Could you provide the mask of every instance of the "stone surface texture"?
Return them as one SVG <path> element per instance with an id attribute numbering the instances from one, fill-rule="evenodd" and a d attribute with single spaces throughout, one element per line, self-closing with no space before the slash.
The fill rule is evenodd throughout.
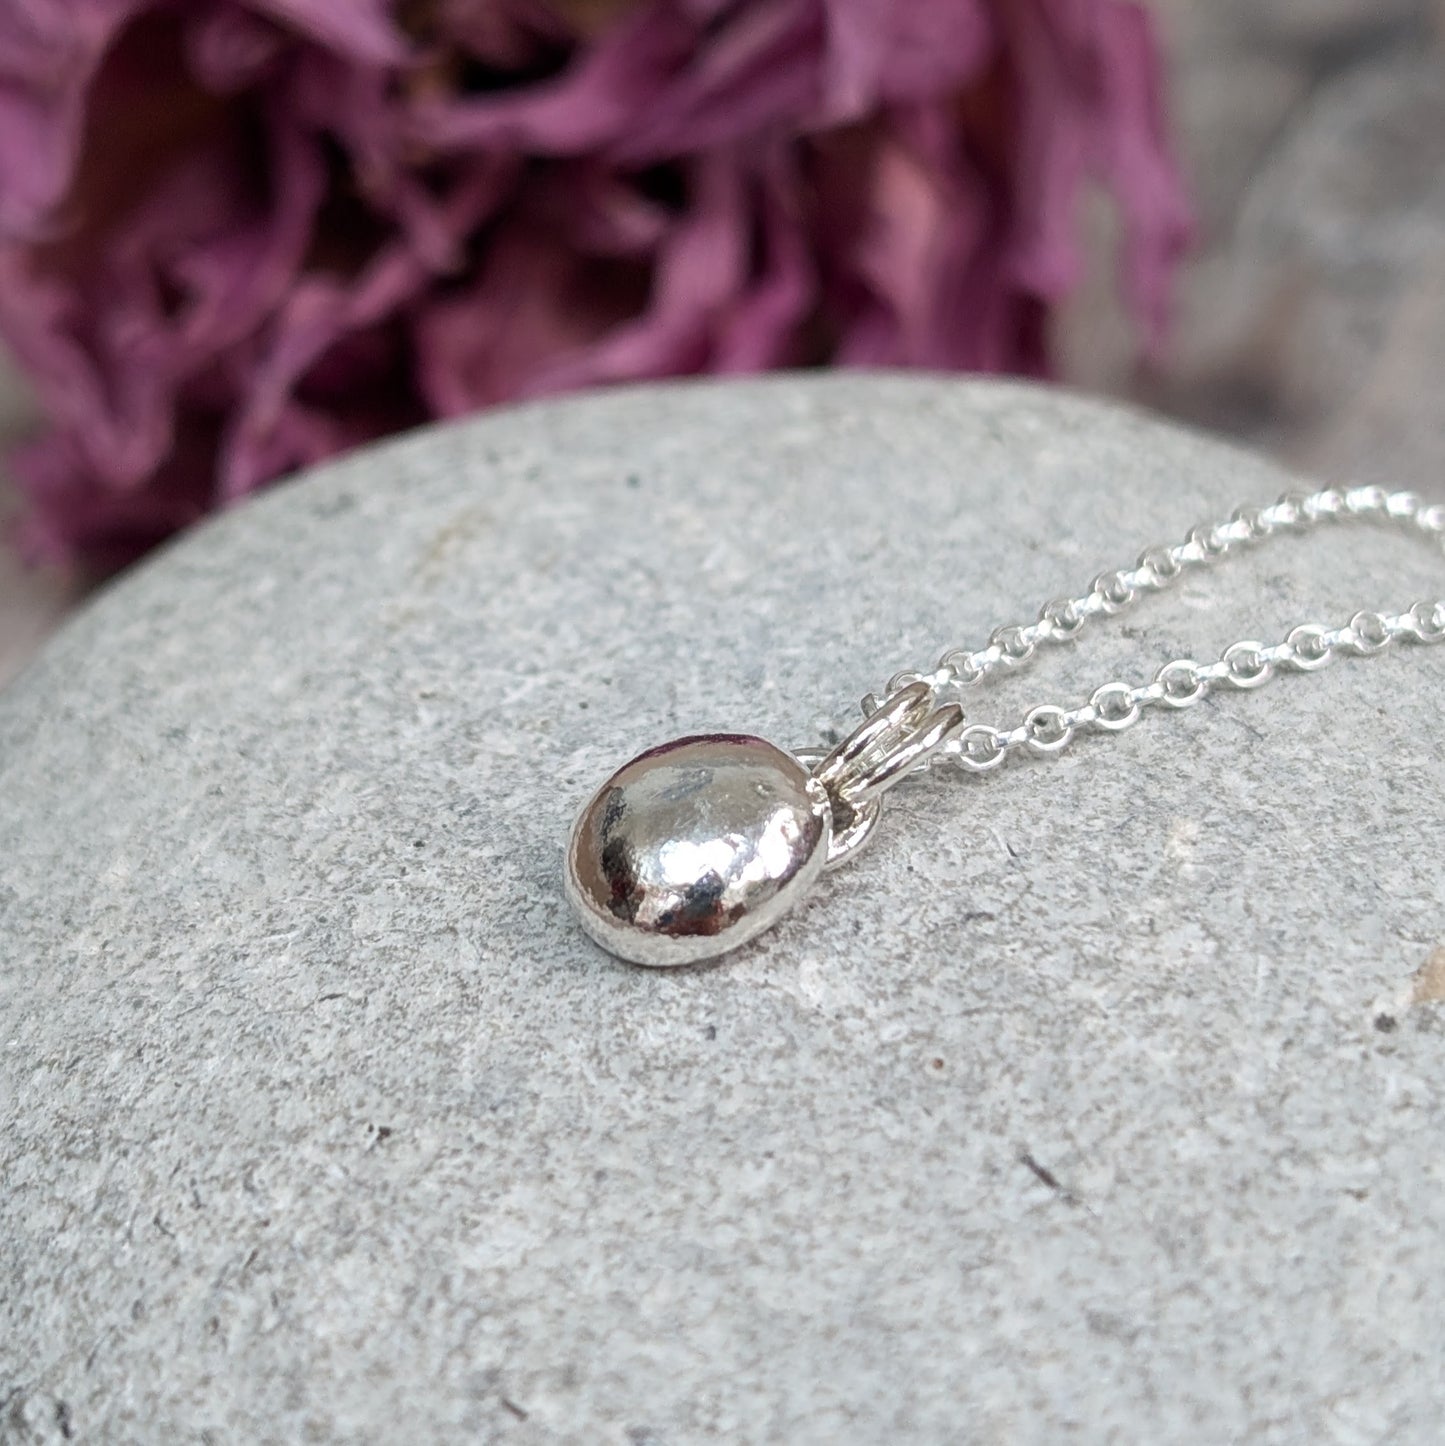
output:
<path id="1" fill-rule="evenodd" d="M 893 794 L 877 842 L 771 934 L 720 965 L 667 972 L 624 967 L 589 944 L 562 907 L 561 854 L 574 811 L 610 770 L 641 747 L 692 731 L 747 729 L 797 746 L 851 722 L 862 691 L 1246 500 L 1268 501 L 1288 481 L 1266 462 L 1138 414 L 1012 385 L 841 376 L 612 393 L 428 431 L 349 459 L 227 516 L 123 579 L 67 625 L 0 703 L 0 1441 L 269 1442 L 1437 1442 L 1445 1407 L 1445 1134 L 1441 946 L 1445 941 L 1445 649 L 1400 651 L 1205 705 L 980 781 L 936 777 Z M 1099 629 L 972 703 L 991 722 L 1234 640 L 1440 593 L 1441 557 L 1413 540 L 1364 528 L 1279 541 Z"/>

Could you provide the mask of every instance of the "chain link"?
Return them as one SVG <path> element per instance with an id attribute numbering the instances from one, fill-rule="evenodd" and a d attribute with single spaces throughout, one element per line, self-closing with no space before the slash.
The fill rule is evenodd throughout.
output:
<path id="1" fill-rule="evenodd" d="M 1074 641 L 1091 620 L 1120 613 L 1144 596 L 1167 589 L 1185 575 L 1279 534 L 1298 533 L 1332 522 L 1359 520 L 1396 525 L 1432 541 L 1445 540 L 1445 506 L 1424 504 L 1416 494 L 1369 486 L 1287 494 L 1268 507 L 1238 509 L 1226 523 L 1195 528 L 1181 544 L 1146 548 L 1132 568 L 1100 574 L 1085 593 L 1047 602 L 1034 623 L 1001 626 L 981 649 L 950 649 L 932 673 L 904 672 L 890 680 L 883 703 L 872 694 L 863 701 L 864 713 L 872 716 L 910 686 L 926 683 L 935 702 L 976 685 L 1000 670 L 1021 668 L 1035 659 L 1042 648 Z M 1149 710 L 1189 708 L 1217 689 L 1248 690 L 1264 686 L 1281 672 L 1315 672 L 1342 656 L 1371 656 L 1399 642 L 1445 643 L 1445 601 L 1418 602 L 1401 613 L 1358 612 L 1342 627 L 1301 624 L 1276 645 L 1249 640 L 1233 643 L 1216 662 L 1206 664 L 1185 658 L 1167 662 L 1146 685 L 1106 682 L 1080 707 L 1037 706 L 1013 730 L 962 724 L 913 766 L 920 769 L 945 756 L 970 773 L 990 772 L 1015 755 L 1055 756 L 1082 734 L 1119 732 L 1134 726 Z"/>

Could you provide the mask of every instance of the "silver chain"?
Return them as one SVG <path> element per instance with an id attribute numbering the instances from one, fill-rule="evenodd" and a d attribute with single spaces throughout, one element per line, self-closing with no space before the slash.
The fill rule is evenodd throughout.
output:
<path id="1" fill-rule="evenodd" d="M 1146 595 L 1163 591 L 1189 573 L 1277 535 L 1302 532 L 1331 522 L 1359 520 L 1397 525 L 1434 543 L 1445 538 L 1445 505 L 1426 505 L 1414 493 L 1369 486 L 1287 494 L 1268 507 L 1238 509 L 1227 522 L 1195 528 L 1183 543 L 1147 548 L 1133 567 L 1100 574 L 1084 594 L 1047 602 L 1035 622 L 1000 627 L 980 649 L 955 648 L 945 653 L 932 673 L 904 672 L 890 680 L 883 700 L 872 694 L 862 702 L 868 718 L 892 707 L 909 720 L 937 720 L 929 746 L 907 760 L 913 772 L 946 757 L 971 774 L 992 771 L 1014 755 L 1057 756 L 1083 733 L 1116 733 L 1134 726 L 1150 708 L 1189 708 L 1218 688 L 1246 690 L 1262 687 L 1280 672 L 1313 672 L 1343 656 L 1373 656 L 1397 642 L 1445 643 L 1445 601 L 1418 602 L 1401 613 L 1358 612 L 1342 627 L 1300 624 L 1275 645 L 1249 639 L 1235 643 L 1208 665 L 1185 657 L 1165 663 L 1147 685 L 1107 682 L 1079 707 L 1044 705 L 1031 709 L 1018 726 L 1007 730 L 979 724 L 964 726 L 961 711 L 950 702 L 944 715 L 927 711 L 1002 670 L 1017 670 L 1035 659 L 1041 648 L 1072 642 L 1092 619 L 1118 614 Z M 905 693 L 914 702 L 898 705 Z"/>

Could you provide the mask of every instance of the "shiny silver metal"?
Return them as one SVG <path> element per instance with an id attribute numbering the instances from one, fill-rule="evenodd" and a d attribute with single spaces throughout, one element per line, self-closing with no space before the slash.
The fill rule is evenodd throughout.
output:
<path id="1" fill-rule="evenodd" d="M 1426 506 L 1414 493 L 1362 487 L 1288 494 L 1266 508 L 1241 508 L 1225 523 L 1195 528 L 1182 544 L 1146 548 L 1133 568 L 1099 574 L 1087 592 L 1046 603 L 1034 623 L 998 628 L 980 650 L 951 649 L 932 673 L 897 673 L 883 695 L 863 699 L 864 722 L 831 752 L 810 748 L 791 756 L 759 739 L 726 734 L 685 739 L 639 756 L 612 777 L 579 817 L 568 852 L 567 892 L 589 934 L 611 952 L 637 963 L 666 966 L 711 958 L 757 936 L 803 896 L 822 871 L 854 856 L 875 830 L 884 792 L 943 758 L 971 773 L 989 772 L 1016 756 L 1055 757 L 1082 734 L 1124 732 L 1154 708 L 1188 708 L 1216 689 L 1252 690 L 1284 672 L 1313 672 L 1344 656 L 1372 656 L 1398 643 L 1445 643 L 1445 601 L 1418 602 L 1401 613 L 1358 612 L 1344 626 L 1298 625 L 1278 644 L 1242 640 L 1209 665 L 1182 658 L 1163 664 L 1146 685 L 1107 682 L 1079 706 L 1037 705 L 1013 730 L 966 724 L 959 697 L 996 671 L 1027 666 L 1042 646 L 1072 641 L 1092 618 L 1112 615 L 1244 546 L 1337 521 L 1361 520 L 1397 525 L 1439 546 L 1445 538 L 1445 505 Z"/>
<path id="2" fill-rule="evenodd" d="M 962 727 L 965 718 L 961 707 L 954 702 L 937 708 L 931 690 L 920 682 L 901 688 L 879 708 L 865 715 L 865 721 L 824 759 L 814 774 L 832 795 L 856 804 L 868 802 L 892 788 Z"/>
<path id="3" fill-rule="evenodd" d="M 800 750 L 797 757 L 814 766 L 814 778 L 826 789 L 832 807 L 833 837 L 827 865 L 830 869 L 852 857 L 871 835 L 879 817 L 882 795 L 919 767 L 965 725 L 962 708 L 954 702 L 937 708 L 931 689 L 922 683 L 906 686 L 880 707 L 865 715 L 864 722 L 829 753 Z"/>
<path id="4" fill-rule="evenodd" d="M 706 961 L 759 935 L 806 894 L 827 864 L 832 828 L 828 793 L 801 762 L 764 740 L 746 735 L 704 735 L 681 739 L 639 755 L 613 775 L 586 806 L 574 826 L 567 854 L 566 893 L 586 931 L 604 949 L 631 962 L 656 968 Z"/>
<path id="5" fill-rule="evenodd" d="M 1015 671 L 1033 661 L 1044 646 L 1072 642 L 1091 619 L 1118 614 L 1146 595 L 1166 589 L 1184 575 L 1272 537 L 1341 522 L 1360 521 L 1397 526 L 1437 545 L 1445 538 L 1445 505 L 1426 505 L 1415 493 L 1366 486 L 1287 494 L 1266 508 L 1239 508 L 1228 522 L 1194 528 L 1183 543 L 1145 549 L 1135 567 L 1099 574 L 1087 592 L 1046 603 L 1034 623 L 997 628 L 983 648 L 948 650 L 932 673 L 905 672 L 894 676 L 882 701 L 872 694 L 862 701 L 865 715 L 885 706 L 904 689 L 924 685 L 936 705 L 1002 670 Z M 1251 690 L 1265 685 L 1282 672 L 1314 672 L 1341 656 L 1371 656 L 1398 642 L 1429 644 L 1445 641 L 1445 602 L 1418 602 L 1401 613 L 1358 612 L 1342 627 L 1307 624 L 1293 628 L 1281 642 L 1271 645 L 1251 640 L 1232 644 L 1214 664 L 1179 658 L 1164 664 L 1145 685 L 1106 682 L 1083 705 L 1034 707 L 1012 730 L 976 724 L 958 729 L 913 770 L 946 760 L 971 774 L 991 771 L 1016 756 L 1049 757 L 1063 752 L 1079 735 L 1127 731 L 1150 710 L 1189 708 L 1217 689 Z"/>

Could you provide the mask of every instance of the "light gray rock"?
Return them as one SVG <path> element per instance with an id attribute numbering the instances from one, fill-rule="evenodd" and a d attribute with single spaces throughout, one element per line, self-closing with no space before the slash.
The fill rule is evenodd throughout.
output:
<path id="1" fill-rule="evenodd" d="M 1261 447 L 1303 471 L 1411 487 L 1445 499 L 1445 429 L 1439 425 L 1439 384 L 1445 348 L 1445 0 L 1151 0 L 1164 41 L 1173 131 L 1199 221 L 1196 249 L 1178 278 L 1176 318 L 1162 355 L 1144 370 L 1138 366 L 1137 338 L 1120 313 L 1113 283 L 1121 232 L 1118 219 L 1100 204 L 1087 212 L 1085 284 L 1062 311 L 1053 333 L 1064 376 L 1091 389 L 1141 399 L 1168 413 Z"/>
<path id="2" fill-rule="evenodd" d="M 1151 384 L 1156 400 L 1170 411 L 1255 439 L 1308 471 L 1340 471 L 1363 480 L 1445 493 L 1445 433 L 1439 425 L 1438 379 L 1445 356 L 1445 95 L 1441 58 L 1414 45 L 1396 47 L 1320 81 L 1263 155 L 1252 160 L 1236 224 L 1184 276 L 1176 340 L 1161 375 Z M 1201 118 L 1195 126 L 1196 148 L 1221 128 Z M 1183 93 L 1221 94 L 1204 79 Z M 1242 124 L 1250 112 L 1235 105 Z"/>
<path id="3" fill-rule="evenodd" d="M 1246 500 L 1268 500 L 1288 482 L 1261 460 L 1140 416 L 1025 387 L 856 376 L 645 390 L 544 406 L 421 433 L 326 469 L 204 529 L 109 590 L 0 699 L 0 1429 L 5 1441 L 1026 1442 L 1436 1442 L 1445 1404 L 1445 1126 L 1439 945 L 1445 941 L 1445 649 L 1401 651 L 1234 696 L 982 781 L 931 780 L 894 794 L 877 843 L 764 940 L 715 967 L 648 973 L 604 957 L 563 912 L 559 856 L 574 810 L 611 768 L 642 747 L 694 729 L 742 728 L 800 746 L 870 687 Z M 1440 555 L 1368 528 L 1281 541 L 1120 619 L 975 702 L 980 720 L 1149 673 L 1163 659 L 1440 592 Z"/>

